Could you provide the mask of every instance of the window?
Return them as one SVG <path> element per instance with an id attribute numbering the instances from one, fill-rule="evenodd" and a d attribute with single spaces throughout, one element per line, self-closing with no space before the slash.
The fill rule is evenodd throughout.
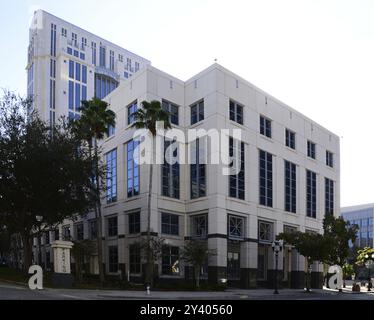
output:
<path id="1" fill-rule="evenodd" d="M 63 37 L 67 37 L 67 29 L 63 28 L 61 30 L 61 34 Z"/>
<path id="2" fill-rule="evenodd" d="M 130 125 L 135 122 L 135 114 L 137 111 L 137 101 L 135 101 L 127 107 L 127 121 L 128 125 Z"/>
<path id="3" fill-rule="evenodd" d="M 110 70 L 112 70 L 113 72 L 114 68 L 114 51 L 110 50 Z"/>
<path id="4" fill-rule="evenodd" d="M 273 137 L 272 136 L 272 133 L 271 120 L 263 116 L 260 116 L 260 134 L 265 136 L 269 138 Z"/>
<path id="5" fill-rule="evenodd" d="M 230 166 L 230 170 L 232 170 L 232 174 L 228 176 L 229 178 L 229 196 L 232 197 L 244 200 L 245 198 L 245 147 L 243 141 L 234 140 L 231 136 L 229 139 L 229 155 L 232 160 L 232 164 Z M 238 160 L 238 156 L 240 157 Z"/>
<path id="6" fill-rule="evenodd" d="M 75 65 L 76 69 L 75 67 L 76 74 L 75 79 L 78 81 L 82 80 L 81 79 L 81 67 L 80 63 L 75 63 Z"/>
<path id="7" fill-rule="evenodd" d="M 328 151 L 326 151 L 326 165 L 332 168 L 334 167 L 333 154 L 332 152 Z"/>
<path id="8" fill-rule="evenodd" d="M 285 161 L 285 211 L 296 213 L 296 165 L 288 161 Z"/>
<path id="9" fill-rule="evenodd" d="M 130 273 L 134 274 L 138 274 L 141 273 L 141 250 L 139 245 L 137 244 L 133 244 L 129 246 L 129 256 L 130 269 Z"/>
<path id="10" fill-rule="evenodd" d="M 176 141 L 166 140 L 165 138 L 164 145 L 164 162 L 162 165 L 162 195 L 168 197 L 179 199 L 180 195 L 180 168 L 178 160 L 178 149 Z M 174 164 L 174 160 L 176 160 Z"/>
<path id="11" fill-rule="evenodd" d="M 227 255 L 227 276 L 229 280 L 240 280 L 240 253 L 241 252 L 228 250 Z"/>
<path id="12" fill-rule="evenodd" d="M 292 149 L 295 149 L 295 133 L 288 129 L 286 129 L 285 132 L 285 142 L 286 146 Z"/>
<path id="13" fill-rule="evenodd" d="M 117 151 L 116 149 L 106 154 L 106 187 L 107 203 L 109 203 L 117 201 Z"/>
<path id="14" fill-rule="evenodd" d="M 56 57 L 56 25 L 52 23 L 51 25 L 50 44 L 50 55 L 54 57 Z"/>
<path id="15" fill-rule="evenodd" d="M 204 146 L 201 139 L 197 139 L 191 146 L 193 155 L 190 167 L 191 183 L 191 199 L 193 199 L 206 196 L 206 166 L 202 158 L 203 158 L 204 154 L 204 149 L 203 151 Z"/>
<path id="16" fill-rule="evenodd" d="M 196 215 L 191 217 L 192 222 L 191 224 L 192 228 L 191 232 L 191 236 L 195 238 L 203 238 L 207 237 L 208 233 L 208 217 L 205 213 L 204 215 Z"/>
<path id="17" fill-rule="evenodd" d="M 234 121 L 240 124 L 243 124 L 243 106 L 231 100 L 230 99 L 229 106 L 229 114 L 230 120 Z"/>
<path id="18" fill-rule="evenodd" d="M 95 74 L 95 97 L 102 99 L 104 98 L 115 89 L 117 88 L 118 84 L 119 83 L 109 77 L 97 74 Z"/>
<path id="19" fill-rule="evenodd" d="M 162 213 L 162 222 L 161 220 L 162 232 L 164 234 L 175 235 L 179 235 L 179 216 L 174 214 L 164 213 Z"/>
<path id="20" fill-rule="evenodd" d="M 54 240 L 57 241 L 60 239 L 59 229 L 55 229 L 57 230 L 54 230 Z"/>
<path id="21" fill-rule="evenodd" d="M 111 125 L 109 125 L 107 131 L 107 136 L 110 137 L 114 135 L 115 135 L 115 126 Z"/>
<path id="22" fill-rule="evenodd" d="M 109 258 L 108 256 L 109 264 L 109 271 L 110 273 L 114 273 L 118 272 L 118 247 L 116 246 L 109 246 L 108 248 L 108 252 Z"/>
<path id="23" fill-rule="evenodd" d="M 139 69 L 139 62 L 135 62 L 135 71 L 136 73 Z"/>
<path id="24" fill-rule="evenodd" d="M 86 84 L 87 84 L 87 66 L 83 65 L 82 66 L 82 82 Z"/>
<path id="25" fill-rule="evenodd" d="M 80 92 L 81 87 L 79 83 L 75 83 L 75 107 L 77 112 L 80 108 L 81 96 Z"/>
<path id="26" fill-rule="evenodd" d="M 311 142 L 313 141 L 308 140 L 307 143 L 307 156 L 313 159 L 316 159 L 316 147 L 315 143 Z"/>
<path id="27" fill-rule="evenodd" d="M 172 103 L 165 100 L 162 100 L 162 108 L 169 113 L 169 119 L 170 123 L 177 125 L 179 124 L 179 118 L 178 113 L 179 107 L 176 105 Z"/>
<path id="28" fill-rule="evenodd" d="M 118 219 L 115 215 L 115 217 L 111 217 L 107 219 L 108 225 L 108 237 L 114 237 L 118 235 Z"/>
<path id="29" fill-rule="evenodd" d="M 328 215 L 333 215 L 334 213 L 334 181 L 327 178 L 325 178 L 325 214 Z"/>
<path id="30" fill-rule="evenodd" d="M 273 174 L 272 163 L 273 157 L 270 153 L 260 150 L 259 153 L 259 182 L 260 188 L 259 192 L 260 196 L 260 204 L 265 206 L 272 207 L 273 205 Z"/>
<path id="31" fill-rule="evenodd" d="M 123 62 L 123 55 L 121 54 L 119 54 L 118 57 L 119 62 Z"/>
<path id="32" fill-rule="evenodd" d="M 83 37 L 82 38 L 82 48 L 86 46 L 87 46 L 87 38 Z"/>
<path id="33" fill-rule="evenodd" d="M 127 58 L 126 63 L 125 70 L 131 71 L 131 63 L 132 63 L 130 58 Z"/>
<path id="34" fill-rule="evenodd" d="M 91 220 L 93 221 L 89 221 L 89 239 L 92 240 L 96 239 L 97 237 L 97 221 L 95 220 Z"/>
<path id="35" fill-rule="evenodd" d="M 78 45 L 77 38 L 77 34 L 73 33 L 72 34 L 72 42 L 75 47 L 79 46 Z"/>
<path id="36" fill-rule="evenodd" d="M 80 59 L 84 61 L 85 59 L 85 54 L 81 52 L 80 53 Z"/>
<path id="37" fill-rule="evenodd" d="M 92 56 L 92 64 L 96 66 L 97 53 L 97 49 L 96 44 L 95 42 L 91 42 Z"/>
<path id="38" fill-rule="evenodd" d="M 134 213 L 130 213 L 129 216 L 129 233 L 132 234 L 140 233 L 140 212 L 136 212 Z"/>
<path id="39" fill-rule="evenodd" d="M 84 238 L 84 227 L 83 223 L 80 223 L 75 225 L 75 235 L 77 240 L 83 240 Z"/>
<path id="40" fill-rule="evenodd" d="M 316 173 L 309 170 L 307 170 L 306 175 L 307 175 L 306 180 L 306 194 L 307 200 L 306 198 L 307 204 L 307 216 L 309 217 L 316 218 L 316 194 L 317 196 L 316 187 Z"/>
<path id="41" fill-rule="evenodd" d="M 204 100 L 201 101 L 192 105 L 191 108 L 191 125 L 192 125 L 200 121 L 204 120 Z"/>
<path id="42" fill-rule="evenodd" d="M 133 140 L 127 143 L 127 195 L 129 198 L 135 196 L 139 195 L 139 184 L 140 180 L 139 176 L 139 152 L 135 153 L 136 149 L 140 142 L 136 141 Z"/>
<path id="43" fill-rule="evenodd" d="M 104 67 L 105 69 L 106 65 L 106 48 L 101 44 L 100 43 L 99 60 L 100 67 Z"/>
<path id="44" fill-rule="evenodd" d="M 74 79 L 74 61 L 70 60 L 69 61 L 69 78 Z"/>
<path id="45" fill-rule="evenodd" d="M 236 216 L 229 215 L 228 220 L 229 238 L 232 239 L 243 239 L 244 237 L 244 218 Z"/>
<path id="46" fill-rule="evenodd" d="M 64 226 L 63 229 L 63 240 L 68 241 L 72 238 L 71 237 L 70 226 Z"/>
<path id="47" fill-rule="evenodd" d="M 260 242 L 272 242 L 273 240 L 273 224 L 268 222 L 260 221 L 259 222 L 258 229 L 259 235 L 258 237 Z"/>
<path id="48" fill-rule="evenodd" d="M 168 246 L 163 246 L 162 251 L 162 274 L 167 275 L 179 275 L 179 249 L 178 247 Z"/>

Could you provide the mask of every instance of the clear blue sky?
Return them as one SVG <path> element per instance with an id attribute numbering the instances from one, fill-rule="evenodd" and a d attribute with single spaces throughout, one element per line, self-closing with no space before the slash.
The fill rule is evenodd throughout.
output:
<path id="1" fill-rule="evenodd" d="M 374 201 L 373 183 L 374 179 L 374 149 L 373 145 L 374 85 L 374 0 L 245 0 L 241 1 L 197 0 L 133 0 L 73 0 L 57 1 L 1 0 L 0 37 L 3 45 L 0 51 L 0 86 L 26 93 L 26 75 L 25 71 L 29 21 L 34 10 L 41 8 L 82 27 L 151 60 L 154 66 L 184 80 L 210 65 L 216 57 L 219 63 L 313 119 L 342 137 L 341 143 L 342 159 L 342 205 L 353 205 Z"/>

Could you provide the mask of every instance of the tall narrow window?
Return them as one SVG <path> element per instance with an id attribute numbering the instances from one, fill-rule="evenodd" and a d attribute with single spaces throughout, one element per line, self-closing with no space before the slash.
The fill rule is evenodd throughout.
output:
<path id="1" fill-rule="evenodd" d="M 117 151 L 115 148 L 114 150 L 106 154 L 106 188 L 107 202 L 109 203 L 117 201 Z"/>
<path id="2" fill-rule="evenodd" d="M 50 44 L 50 55 L 54 57 L 56 57 L 56 25 L 52 23 L 51 26 Z"/>
<path id="3" fill-rule="evenodd" d="M 92 64 L 96 66 L 97 56 L 97 50 L 96 43 L 94 42 L 91 43 L 92 53 Z"/>
<path id="4" fill-rule="evenodd" d="M 118 246 L 109 246 L 108 248 L 109 272 L 112 273 L 117 273 L 118 271 Z"/>
<path id="5" fill-rule="evenodd" d="M 334 167 L 333 154 L 332 152 L 326 150 L 326 165 L 332 168 Z"/>
<path id="6" fill-rule="evenodd" d="M 110 70 L 112 70 L 113 72 L 114 68 L 114 51 L 110 50 Z"/>
<path id="7" fill-rule="evenodd" d="M 236 216 L 230 215 L 228 217 L 228 224 L 229 238 L 232 239 L 243 239 L 244 237 L 244 218 Z"/>
<path id="8" fill-rule="evenodd" d="M 134 274 L 138 274 L 141 273 L 141 248 L 139 244 L 131 244 L 129 247 L 130 273 Z"/>
<path id="9" fill-rule="evenodd" d="M 234 121 L 240 124 L 243 124 L 243 106 L 231 100 L 230 99 L 229 106 L 229 114 L 230 120 Z"/>
<path id="10" fill-rule="evenodd" d="M 106 49 L 101 43 L 100 46 L 100 60 L 99 58 L 100 67 L 104 67 L 105 69 L 106 65 Z"/>
<path id="11" fill-rule="evenodd" d="M 285 132 L 285 142 L 286 146 L 292 149 L 295 149 L 295 133 L 288 129 L 286 129 Z"/>
<path id="12" fill-rule="evenodd" d="M 140 212 L 129 213 L 129 234 L 135 234 L 140 233 Z"/>
<path id="13" fill-rule="evenodd" d="M 204 160 L 204 147 L 202 139 L 198 139 L 192 144 L 192 148 L 193 155 L 190 167 L 191 183 L 191 198 L 193 199 L 206 196 L 206 166 Z"/>
<path id="14" fill-rule="evenodd" d="M 127 193 L 128 197 L 132 197 L 138 195 L 139 195 L 139 165 L 138 163 L 139 159 L 139 155 L 135 153 L 136 148 L 140 142 L 136 141 L 133 140 L 127 143 Z"/>
<path id="15" fill-rule="evenodd" d="M 165 100 L 162 100 L 162 107 L 165 111 L 169 112 L 169 119 L 172 124 L 178 125 L 179 123 L 179 117 L 178 113 L 179 107 L 176 105 L 172 103 Z"/>
<path id="16" fill-rule="evenodd" d="M 164 144 L 164 162 L 162 165 L 162 195 L 173 198 L 179 199 L 180 195 L 180 167 L 178 157 L 178 150 L 177 143 L 174 139 L 173 141 L 165 139 Z"/>
<path id="17" fill-rule="evenodd" d="M 74 83 L 73 81 L 69 81 L 69 88 L 68 92 L 69 102 L 69 109 L 72 110 L 74 109 Z"/>
<path id="18" fill-rule="evenodd" d="M 259 192 L 260 196 L 260 204 L 265 206 L 272 207 L 273 205 L 273 171 L 272 167 L 273 157 L 270 153 L 260 150 L 259 153 L 259 182 L 260 188 Z"/>
<path id="19" fill-rule="evenodd" d="M 313 159 L 316 159 L 316 144 L 309 140 L 307 142 L 307 156 Z"/>
<path id="20" fill-rule="evenodd" d="M 75 107 L 77 112 L 80 108 L 81 100 L 80 89 L 81 87 L 79 83 L 75 83 Z"/>
<path id="21" fill-rule="evenodd" d="M 84 238 L 84 227 L 83 223 L 79 223 L 75 225 L 75 234 L 76 240 L 83 240 Z"/>
<path id="22" fill-rule="evenodd" d="M 206 214 L 202 215 L 196 215 L 191 217 L 191 236 L 195 238 L 203 238 L 207 237 L 208 233 L 208 216 L 209 215 Z"/>
<path id="23" fill-rule="evenodd" d="M 131 125 L 135 120 L 135 116 L 134 116 L 137 110 L 137 101 L 135 101 L 127 107 L 127 117 L 128 125 Z"/>
<path id="24" fill-rule="evenodd" d="M 330 179 L 326 178 L 325 179 L 325 214 L 328 215 L 333 215 L 334 213 L 334 181 Z"/>
<path id="25" fill-rule="evenodd" d="M 69 78 L 74 79 L 75 68 L 74 67 L 74 61 L 70 60 L 69 61 Z"/>
<path id="26" fill-rule="evenodd" d="M 118 235 L 118 220 L 117 216 L 113 216 L 115 217 L 109 217 L 107 220 L 108 233 L 108 237 L 114 237 Z"/>
<path id="27" fill-rule="evenodd" d="M 135 62 L 135 71 L 136 73 L 139 69 L 139 62 Z"/>
<path id="28" fill-rule="evenodd" d="M 306 175 L 306 186 L 307 216 L 309 217 L 316 218 L 317 197 L 317 193 L 316 188 L 317 188 L 316 181 L 316 173 L 309 170 L 307 170 Z"/>
<path id="29" fill-rule="evenodd" d="M 229 175 L 229 196 L 232 197 L 244 200 L 245 198 L 245 146 L 242 141 L 234 140 L 231 136 L 229 139 L 229 155 L 232 160 L 231 169 L 233 171 L 231 175 Z"/>
<path id="30" fill-rule="evenodd" d="M 260 134 L 265 136 L 269 138 L 273 137 L 272 136 L 272 126 L 271 120 L 263 116 L 260 116 Z"/>
<path id="31" fill-rule="evenodd" d="M 296 166 L 295 164 L 288 161 L 285 161 L 285 211 L 296 213 Z"/>
<path id="32" fill-rule="evenodd" d="M 192 105 L 191 108 L 191 125 L 192 125 L 200 121 L 204 120 L 204 100 L 201 101 Z"/>

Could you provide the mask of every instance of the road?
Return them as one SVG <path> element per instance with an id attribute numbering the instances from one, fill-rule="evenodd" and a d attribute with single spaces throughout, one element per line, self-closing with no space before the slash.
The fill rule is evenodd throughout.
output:
<path id="1" fill-rule="evenodd" d="M 48 288 L 41 290 L 30 290 L 28 287 L 9 283 L 0 283 L 0 300 L 166 300 L 170 299 L 175 300 L 374 300 L 374 293 L 368 293 L 364 292 L 358 293 L 352 293 L 347 290 L 343 293 L 329 290 L 315 290 L 311 295 L 298 290 L 287 289 L 281 290 L 279 295 L 274 295 L 271 289 L 244 290 L 240 289 L 232 289 L 221 292 L 182 292 L 152 291 L 149 296 L 143 291 L 103 290 L 65 289 L 52 289 Z"/>

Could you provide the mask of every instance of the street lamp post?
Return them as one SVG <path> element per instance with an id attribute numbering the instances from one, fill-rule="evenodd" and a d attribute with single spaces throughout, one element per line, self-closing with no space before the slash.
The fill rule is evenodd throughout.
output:
<path id="1" fill-rule="evenodd" d="M 280 251 L 281 253 L 283 245 L 283 241 L 281 240 L 276 240 L 272 242 L 272 249 L 275 254 L 276 265 L 275 268 L 275 275 L 274 280 L 275 278 L 274 285 L 274 294 L 279 294 L 278 289 L 278 256 Z"/>
<path id="2" fill-rule="evenodd" d="M 368 254 L 365 255 L 365 263 L 366 269 L 367 267 L 369 272 L 368 279 L 368 291 L 371 291 L 372 286 L 371 277 L 371 268 L 374 262 L 374 253 L 370 255 Z"/>

